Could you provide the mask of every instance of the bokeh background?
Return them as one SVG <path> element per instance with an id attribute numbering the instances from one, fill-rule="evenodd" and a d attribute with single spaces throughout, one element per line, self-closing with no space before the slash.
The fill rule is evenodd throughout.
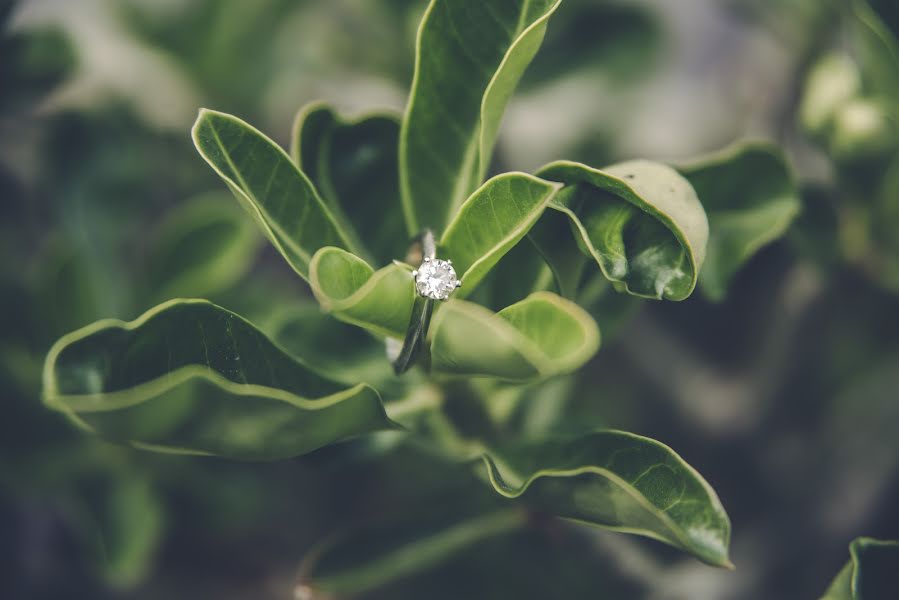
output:
<path id="1" fill-rule="evenodd" d="M 350 520 L 396 512 L 398 508 L 437 506 L 477 493 L 421 457 L 387 453 L 372 459 L 348 443 L 298 459 L 264 464 L 146 454 L 83 435 L 40 404 L 40 371 L 47 349 L 58 336 L 102 317 L 132 318 L 170 296 L 205 296 L 256 321 L 287 307 L 315 307 L 305 286 L 261 239 L 190 144 L 189 129 L 200 106 L 232 112 L 285 144 L 296 109 L 311 100 L 325 99 L 346 112 L 403 108 L 412 73 L 414 34 L 425 2 L 405 0 L 0 0 L 0 597 L 5 599 L 144 598 L 290 599 L 303 556 L 312 545 Z M 559 157 L 600 165 L 637 156 L 679 162 L 748 137 L 774 140 L 784 148 L 803 190 L 804 214 L 785 238 L 765 248 L 739 273 L 725 301 L 712 303 L 698 295 L 682 303 L 628 303 L 599 316 L 605 346 L 553 409 L 562 426 L 610 426 L 649 435 L 675 448 L 713 484 L 733 520 L 732 572 L 715 570 L 651 541 L 581 527 L 562 541 L 549 534 L 476 547 L 448 564 L 369 596 L 381 598 L 517 598 L 786 599 L 817 598 L 847 558 L 847 544 L 858 535 L 899 539 L 899 303 L 898 291 L 841 256 L 834 165 L 797 129 L 797 110 L 808 68 L 840 32 L 839 3 L 819 0 L 756 2 L 749 0 L 567 0 L 550 25 L 546 42 L 509 106 L 498 147 L 497 170 L 530 170 Z M 873 3 L 895 34 L 899 13 L 891 0 Z M 220 260 L 214 275 L 197 277 L 197 260 Z M 888 193 L 899 198 L 899 176 Z"/>

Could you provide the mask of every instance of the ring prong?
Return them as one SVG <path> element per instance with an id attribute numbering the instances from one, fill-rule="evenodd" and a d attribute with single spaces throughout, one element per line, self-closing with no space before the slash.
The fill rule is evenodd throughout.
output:
<path id="1" fill-rule="evenodd" d="M 456 288 L 460 288 L 462 285 L 461 279 L 456 282 Z"/>
<path id="2" fill-rule="evenodd" d="M 412 271 L 412 273 L 413 277 L 417 277 L 418 273 L 418 269 Z"/>
<path id="3" fill-rule="evenodd" d="M 449 258 L 446 262 L 451 265 L 452 264 L 452 260 L 450 259 Z"/>
<path id="4" fill-rule="evenodd" d="M 431 258 L 429 257 L 425 257 L 424 260 L 424 262 L 430 262 L 431 260 Z"/>

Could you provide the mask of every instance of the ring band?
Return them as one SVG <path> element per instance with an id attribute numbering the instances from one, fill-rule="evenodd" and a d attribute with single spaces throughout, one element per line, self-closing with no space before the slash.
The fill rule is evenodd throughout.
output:
<path id="1" fill-rule="evenodd" d="M 418 268 L 412 272 L 416 294 L 412 312 L 403 345 L 393 365 L 396 375 L 401 375 L 413 365 L 420 352 L 423 341 L 426 337 L 435 300 L 445 301 L 457 287 L 461 287 L 461 281 L 457 278 L 451 260 L 436 259 L 436 245 L 433 233 L 430 229 L 426 229 L 413 239 L 406 257 L 408 264 L 419 264 Z"/>

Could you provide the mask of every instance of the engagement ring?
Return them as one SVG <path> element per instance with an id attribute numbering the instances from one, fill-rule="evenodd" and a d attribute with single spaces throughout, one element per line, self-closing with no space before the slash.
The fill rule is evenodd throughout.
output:
<path id="1" fill-rule="evenodd" d="M 436 246 L 433 234 L 430 230 L 426 229 L 414 239 L 406 258 L 408 263 L 420 263 L 418 268 L 412 271 L 416 296 L 409 324 L 402 347 L 393 363 L 395 374 L 400 375 L 410 368 L 417 358 L 423 341 L 426 338 L 434 301 L 445 301 L 461 285 L 451 260 L 436 259 Z"/>
<path id="2" fill-rule="evenodd" d="M 462 285 L 458 279 L 451 260 L 443 260 L 430 257 L 425 257 L 420 267 L 412 272 L 418 294 L 423 297 L 434 300 L 446 300 L 453 291 Z"/>

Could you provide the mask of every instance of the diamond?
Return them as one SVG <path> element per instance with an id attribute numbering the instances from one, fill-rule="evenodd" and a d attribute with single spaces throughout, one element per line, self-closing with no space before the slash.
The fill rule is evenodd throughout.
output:
<path id="1" fill-rule="evenodd" d="M 413 272 L 416 288 L 419 294 L 424 297 L 436 300 L 446 300 L 453 291 L 461 284 L 450 261 L 426 258 L 417 271 Z"/>

